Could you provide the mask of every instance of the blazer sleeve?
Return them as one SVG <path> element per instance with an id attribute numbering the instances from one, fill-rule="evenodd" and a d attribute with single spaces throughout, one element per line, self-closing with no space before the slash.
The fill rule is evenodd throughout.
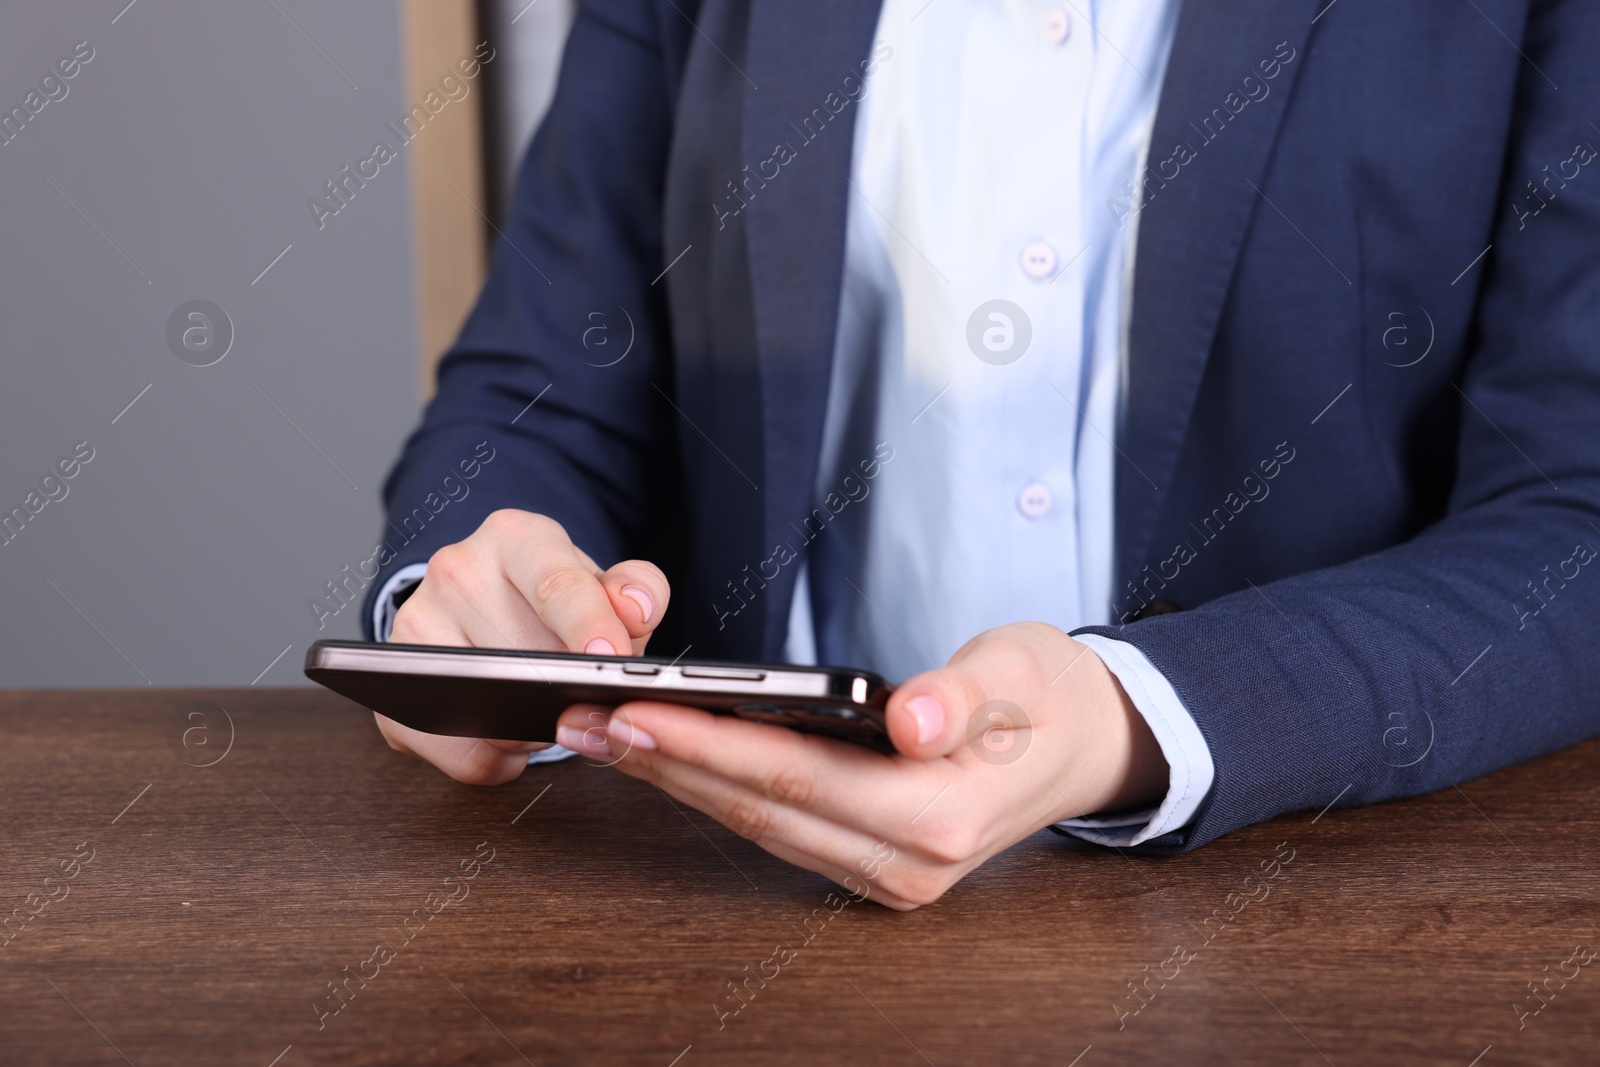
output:
<path id="1" fill-rule="evenodd" d="M 1537 218 L 1519 218 L 1511 206 L 1526 179 L 1600 146 L 1600 132 L 1585 109 L 1600 96 L 1600 23 L 1584 5 L 1535 2 L 1522 46 L 1528 58 L 1517 92 L 1513 138 L 1508 151 L 1503 214 L 1484 265 L 1473 348 L 1455 388 L 1458 391 L 1457 475 L 1445 517 L 1404 544 L 1334 567 L 1298 575 L 1218 599 L 1182 613 L 1091 629 L 1136 645 L 1167 676 L 1208 742 L 1215 761 L 1215 785 L 1189 827 L 1145 842 L 1144 851 L 1179 851 L 1294 809 L 1361 805 L 1442 789 L 1600 733 L 1600 159 L 1589 156 Z"/>
<path id="2" fill-rule="evenodd" d="M 384 539 L 361 618 L 371 640 L 373 601 L 391 573 L 467 536 L 496 508 L 540 511 L 562 523 L 577 545 L 605 566 L 631 554 L 674 479 L 675 438 L 654 384 L 672 392 L 664 287 L 651 283 L 663 270 L 663 187 L 686 37 L 693 26 L 663 0 L 595 0 L 581 4 L 567 43 L 555 96 L 520 168 L 511 215 L 495 242 L 486 283 L 455 344 L 440 363 L 435 394 L 383 485 Z"/>

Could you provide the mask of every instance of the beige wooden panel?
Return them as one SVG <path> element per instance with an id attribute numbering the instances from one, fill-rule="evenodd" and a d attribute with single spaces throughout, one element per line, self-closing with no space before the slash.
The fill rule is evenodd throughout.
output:
<path id="1" fill-rule="evenodd" d="M 400 0 L 405 57 L 407 108 L 424 105 L 430 91 L 448 102 L 418 130 L 409 145 L 421 396 L 431 395 L 436 361 L 453 340 L 479 289 L 486 269 L 486 219 L 482 212 L 484 193 L 481 106 L 488 70 L 482 70 L 472 79 L 461 78 L 457 65 L 461 60 L 476 61 L 476 49 L 481 40 L 472 0 Z M 450 99 L 440 90 L 441 77 L 454 73 L 469 90 L 462 99 Z"/>

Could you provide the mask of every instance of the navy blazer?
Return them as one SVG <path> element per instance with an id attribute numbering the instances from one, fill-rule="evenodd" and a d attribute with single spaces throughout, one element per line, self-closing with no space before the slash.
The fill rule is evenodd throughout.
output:
<path id="1" fill-rule="evenodd" d="M 1211 746 L 1216 783 L 1191 826 L 1143 846 L 1156 852 L 1187 848 L 1287 810 L 1373 802 L 1436 790 L 1600 732 L 1600 565 L 1600 160 L 1600 10 L 1587 0 L 1341 0 L 1187 0 L 1180 18 L 1143 179 L 1116 499 L 1118 626 L 1089 628 L 1137 645 L 1170 680 Z M 469 534 L 496 507 L 550 514 L 603 566 L 634 556 L 661 562 L 674 590 L 657 653 L 768 660 L 780 657 L 797 567 L 749 580 L 810 509 L 839 302 L 852 132 L 851 82 L 892 61 L 894 40 L 874 41 L 879 4 L 867 0 L 595 0 L 579 5 L 553 107 L 531 146 L 484 291 L 438 374 L 438 391 L 385 485 L 390 552 L 379 578 Z M 434 509 L 441 480 L 487 444 L 493 451 L 464 500 Z M 1140 613 L 1157 599 L 1184 610 Z M 730 592 L 748 607 L 724 618 Z"/>

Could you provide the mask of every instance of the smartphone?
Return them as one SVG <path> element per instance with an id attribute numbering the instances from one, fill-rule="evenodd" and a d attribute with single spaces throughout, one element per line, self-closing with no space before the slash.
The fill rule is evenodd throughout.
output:
<path id="1" fill-rule="evenodd" d="M 554 743 L 557 717 L 572 704 L 616 705 L 639 699 L 670 702 L 854 742 L 884 751 L 891 751 L 883 713 L 892 688 L 876 674 L 853 669 L 563 653 L 322 640 L 307 649 L 305 676 L 369 709 L 419 731 L 431 734 Z"/>

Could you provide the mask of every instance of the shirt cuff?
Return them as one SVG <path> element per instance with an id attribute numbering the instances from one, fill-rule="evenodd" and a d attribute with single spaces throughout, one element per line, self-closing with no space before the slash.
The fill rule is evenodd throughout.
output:
<path id="1" fill-rule="evenodd" d="M 387 642 L 398 610 L 397 598 L 422 580 L 428 565 L 424 562 L 409 565 L 398 570 L 388 579 L 380 591 L 373 608 L 374 633 L 378 642 Z M 548 763 L 563 760 L 577 754 L 559 745 L 553 745 L 549 748 L 529 753 L 528 764 Z"/>
<path id="2" fill-rule="evenodd" d="M 421 582 L 427 568 L 427 562 L 418 562 L 401 568 L 392 574 L 380 590 L 373 607 L 373 630 L 376 642 L 387 642 L 399 605 L 396 600 L 400 595 Z"/>
<path id="3" fill-rule="evenodd" d="M 1055 825 L 1062 830 L 1088 841 L 1114 847 L 1129 847 L 1181 828 L 1192 821 L 1214 781 L 1215 769 L 1209 748 L 1196 723 L 1166 678 L 1135 645 L 1099 635 L 1085 634 L 1076 638 L 1096 654 L 1119 682 L 1149 726 L 1169 766 L 1169 790 L 1156 809 L 1066 820 Z"/>

